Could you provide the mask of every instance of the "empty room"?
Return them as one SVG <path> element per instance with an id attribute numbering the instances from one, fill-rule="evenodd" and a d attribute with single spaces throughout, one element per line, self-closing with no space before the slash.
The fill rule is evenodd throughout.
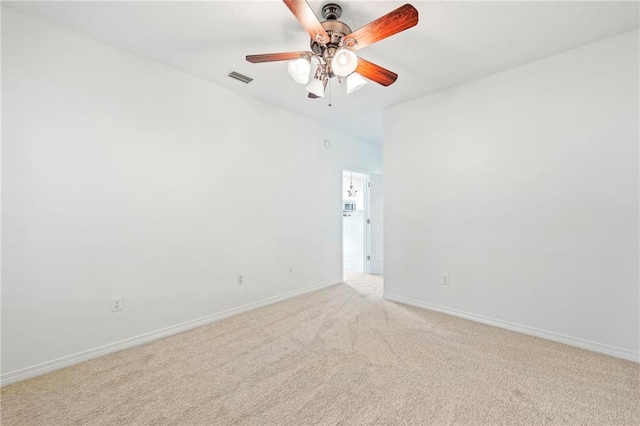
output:
<path id="1" fill-rule="evenodd" d="M 2 1 L 1 5 L 1 303 L 0 424 L 13 425 L 639 425 L 640 415 L 640 2 L 631 1 L 374 1 L 236 0 L 228 1 Z"/>

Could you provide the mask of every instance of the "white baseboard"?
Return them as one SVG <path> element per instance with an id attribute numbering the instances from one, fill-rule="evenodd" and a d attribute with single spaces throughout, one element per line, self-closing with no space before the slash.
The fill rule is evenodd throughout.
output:
<path id="1" fill-rule="evenodd" d="M 384 293 L 383 297 L 388 300 L 434 311 L 447 314 L 477 322 L 510 330 L 581 348 L 623 359 L 636 362 L 640 362 L 640 352 L 629 350 L 558 333 L 539 329 L 532 327 L 514 323 L 454 309 L 427 303 L 417 300 L 387 293 Z"/>
<path id="2" fill-rule="evenodd" d="M 319 290 L 343 282 L 339 279 L 325 282 L 300 289 L 220 312 L 133 337 L 56 359 L 18 370 L 2 374 L 0 380 L 1 386 L 21 381 L 57 370 L 95 358 L 160 339 L 205 325 L 242 313 L 282 301 L 307 293 Z"/>

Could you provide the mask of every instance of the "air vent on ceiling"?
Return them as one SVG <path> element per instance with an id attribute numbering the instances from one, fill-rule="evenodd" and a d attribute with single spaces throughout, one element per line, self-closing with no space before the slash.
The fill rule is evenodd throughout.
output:
<path id="1" fill-rule="evenodd" d="M 253 79 L 252 78 L 242 74 L 235 71 L 233 71 L 227 75 L 229 76 L 229 77 L 237 80 L 242 82 L 246 84 L 250 83 Z"/>

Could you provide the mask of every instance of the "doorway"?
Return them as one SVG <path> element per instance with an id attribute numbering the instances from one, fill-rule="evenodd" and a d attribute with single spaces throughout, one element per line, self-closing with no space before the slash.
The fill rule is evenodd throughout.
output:
<path id="1" fill-rule="evenodd" d="M 343 275 L 364 274 L 383 274 L 382 207 L 382 175 L 372 174 L 356 170 L 344 169 L 342 173 L 342 181 L 341 196 L 342 200 L 343 260 Z"/>

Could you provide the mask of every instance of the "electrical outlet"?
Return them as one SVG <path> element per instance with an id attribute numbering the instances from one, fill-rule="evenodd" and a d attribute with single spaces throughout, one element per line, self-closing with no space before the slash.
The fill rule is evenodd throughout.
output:
<path id="1" fill-rule="evenodd" d="M 244 275 L 242 274 L 241 273 L 238 277 L 238 281 L 237 283 L 238 285 L 242 285 L 244 282 Z"/>
<path id="2" fill-rule="evenodd" d="M 289 266 L 289 274 L 293 274 L 293 266 Z"/>
<path id="3" fill-rule="evenodd" d="M 123 309 L 123 298 L 124 297 L 121 296 L 117 297 L 113 297 L 111 300 L 111 308 L 112 312 L 122 311 Z"/>
<path id="4" fill-rule="evenodd" d="M 442 285 L 447 286 L 451 285 L 450 284 L 450 275 L 448 274 L 443 274 L 442 277 Z"/>

